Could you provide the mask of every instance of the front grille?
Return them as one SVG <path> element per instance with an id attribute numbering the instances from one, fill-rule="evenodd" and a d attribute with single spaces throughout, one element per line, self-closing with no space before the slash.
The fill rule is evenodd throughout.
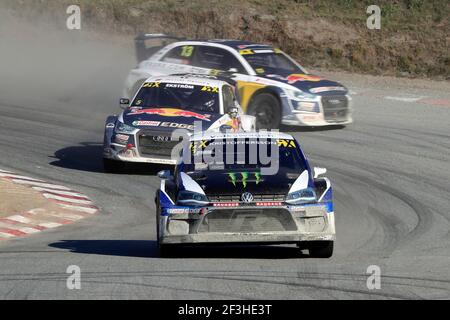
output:
<path id="1" fill-rule="evenodd" d="M 333 122 L 343 122 L 347 120 L 348 114 L 348 98 L 342 94 L 338 96 L 322 96 L 322 102 L 324 113 L 324 117 L 326 121 Z"/>
<path id="2" fill-rule="evenodd" d="M 233 194 L 229 195 L 208 195 L 210 202 L 239 202 L 241 199 L 241 194 Z M 285 195 L 283 194 L 256 194 L 258 195 L 253 194 L 254 203 L 255 202 L 264 201 L 284 201 L 285 199 Z"/>
<path id="3" fill-rule="evenodd" d="M 153 132 L 145 131 L 139 134 L 139 141 L 138 150 L 141 155 L 158 156 L 170 156 L 173 148 L 179 141 L 171 141 L 171 132 Z"/>
<path id="4" fill-rule="evenodd" d="M 240 209 L 218 209 L 211 212 L 205 216 L 198 229 L 198 233 L 213 232 L 265 232 L 288 231 L 297 231 L 297 226 L 290 213 L 287 209 L 277 208 L 264 209 L 254 208 Z"/>

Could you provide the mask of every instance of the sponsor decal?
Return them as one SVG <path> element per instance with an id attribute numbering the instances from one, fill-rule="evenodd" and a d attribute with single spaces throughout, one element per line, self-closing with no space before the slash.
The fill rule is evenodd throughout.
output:
<path id="1" fill-rule="evenodd" d="M 167 213 L 172 214 L 203 214 L 207 212 L 206 208 L 173 208 L 171 209 L 167 209 Z"/>
<path id="2" fill-rule="evenodd" d="M 249 55 L 254 54 L 254 51 L 250 49 L 243 49 L 238 52 L 242 55 Z"/>
<path id="3" fill-rule="evenodd" d="M 215 93 L 219 93 L 219 89 L 218 87 L 204 86 L 203 86 L 201 90 L 202 91 L 210 92 Z"/>
<path id="4" fill-rule="evenodd" d="M 186 110 L 181 109 L 165 108 L 150 108 L 148 109 L 134 110 L 126 115 L 152 114 L 169 117 L 192 117 L 197 119 L 206 121 L 210 121 L 210 115 L 206 114 L 202 114 Z"/>
<path id="5" fill-rule="evenodd" d="M 313 93 L 317 93 L 331 91 L 345 91 L 347 90 L 343 87 L 338 87 L 334 86 L 336 87 L 319 87 L 310 89 L 310 92 Z"/>
<path id="6" fill-rule="evenodd" d="M 162 82 L 145 82 L 142 86 L 142 88 L 159 88 L 161 83 Z"/>
<path id="7" fill-rule="evenodd" d="M 279 147 L 296 148 L 296 145 L 294 140 L 280 139 L 279 140 L 278 138 L 277 143 Z"/>
<path id="8" fill-rule="evenodd" d="M 107 125 L 106 123 L 106 128 L 111 129 L 115 127 L 115 124 L 113 123 L 108 123 Z"/>
<path id="9" fill-rule="evenodd" d="M 159 125 L 162 127 L 176 128 L 181 129 L 193 130 L 194 128 L 194 126 L 193 125 L 183 124 L 171 122 L 163 122 Z"/>
<path id="10" fill-rule="evenodd" d="M 154 136 L 152 137 L 153 141 L 158 142 L 166 142 L 171 141 L 171 137 L 169 136 Z"/>
<path id="11" fill-rule="evenodd" d="M 184 84 L 168 83 L 166 85 L 165 83 L 165 88 L 175 88 L 188 89 L 192 89 L 196 88 L 192 85 Z"/>
<path id="12" fill-rule="evenodd" d="M 302 117 L 302 120 L 305 121 L 314 121 L 321 120 L 321 116 L 319 115 L 306 115 Z"/>
<path id="13" fill-rule="evenodd" d="M 286 81 L 290 84 L 293 84 L 299 81 L 303 81 L 316 82 L 320 81 L 323 79 L 321 77 L 313 75 L 301 74 L 292 74 L 286 77 L 283 77 L 279 75 L 273 74 L 272 75 L 268 75 L 268 77 L 273 78 L 280 79 L 278 80 Z"/>
<path id="14" fill-rule="evenodd" d="M 282 202 L 256 202 L 256 206 L 282 206 Z"/>
<path id="15" fill-rule="evenodd" d="M 135 121 L 131 124 L 134 126 L 159 126 L 161 122 L 157 121 Z"/>
<path id="16" fill-rule="evenodd" d="M 252 174 L 254 178 L 251 181 L 256 183 L 257 186 L 261 181 L 261 173 L 259 172 L 252 172 L 254 173 L 244 172 L 237 173 L 231 172 L 233 173 L 227 173 L 229 180 L 227 181 L 231 182 L 236 188 L 237 183 L 242 183 L 243 186 L 246 187 L 250 177 Z M 238 177 L 240 174 L 240 180 Z"/>

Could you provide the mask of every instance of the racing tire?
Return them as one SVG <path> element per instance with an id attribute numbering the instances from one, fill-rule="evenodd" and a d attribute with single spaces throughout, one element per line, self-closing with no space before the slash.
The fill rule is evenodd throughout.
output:
<path id="1" fill-rule="evenodd" d="M 278 99 L 273 94 L 267 93 L 261 93 L 254 97 L 251 102 L 248 109 L 248 114 L 256 117 L 256 130 L 265 129 L 276 129 L 280 127 L 281 121 L 281 107 Z"/>
<path id="2" fill-rule="evenodd" d="M 334 245 L 334 241 L 316 241 L 310 244 L 309 244 L 308 248 L 310 257 L 317 258 L 330 258 L 333 254 Z"/>
<path id="3" fill-rule="evenodd" d="M 103 158 L 103 168 L 104 172 L 109 173 L 120 173 L 124 172 L 126 164 L 120 161 L 113 160 L 105 158 Z"/>
<path id="4" fill-rule="evenodd" d="M 175 256 L 176 253 L 175 246 L 173 245 L 162 244 L 160 241 L 160 209 L 159 202 L 159 198 L 158 194 L 155 198 L 156 206 L 156 220 L 157 240 L 157 245 L 158 253 L 159 257 L 165 258 L 166 257 L 171 257 Z"/>

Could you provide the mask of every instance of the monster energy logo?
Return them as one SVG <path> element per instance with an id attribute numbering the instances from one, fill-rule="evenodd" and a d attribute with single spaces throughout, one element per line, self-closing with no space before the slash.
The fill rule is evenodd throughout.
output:
<path id="1" fill-rule="evenodd" d="M 241 172 L 239 173 L 228 173 L 229 181 L 236 187 L 239 182 L 242 182 L 244 189 L 247 185 L 247 184 L 252 174 L 254 178 L 250 181 L 254 181 L 257 186 L 261 181 L 261 173 L 259 172 L 251 172 L 253 173 L 245 172 Z M 240 180 L 239 178 L 240 175 Z"/>

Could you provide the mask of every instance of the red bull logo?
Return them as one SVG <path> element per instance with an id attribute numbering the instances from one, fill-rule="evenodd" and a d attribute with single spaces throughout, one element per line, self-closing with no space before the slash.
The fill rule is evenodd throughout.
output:
<path id="1" fill-rule="evenodd" d="M 210 121 L 209 117 L 211 116 L 209 115 L 201 114 L 194 112 L 186 110 L 179 109 L 165 108 L 152 108 L 150 109 L 146 109 L 134 110 L 130 113 L 127 115 L 152 114 L 170 117 L 192 117 L 197 119 L 206 121 Z"/>
<path id="2" fill-rule="evenodd" d="M 290 85 L 291 84 L 295 83 L 298 81 L 309 81 L 316 82 L 322 80 L 322 78 L 318 76 L 303 74 L 292 74 L 288 76 L 287 75 L 286 79 Z"/>

